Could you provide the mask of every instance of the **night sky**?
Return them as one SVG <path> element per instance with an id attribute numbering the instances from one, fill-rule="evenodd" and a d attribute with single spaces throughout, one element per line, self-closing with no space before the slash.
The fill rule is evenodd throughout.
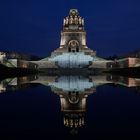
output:
<path id="1" fill-rule="evenodd" d="M 14 51 L 41 56 L 47 56 L 55 49 L 59 47 L 60 39 L 60 32 L 62 28 L 63 18 L 67 16 L 71 8 L 75 8 L 79 10 L 80 15 L 85 18 L 85 25 L 87 32 L 87 41 L 88 47 L 93 49 L 97 51 L 97 55 L 104 57 L 111 55 L 118 54 L 116 55 L 128 53 L 137 49 L 140 48 L 140 0 L 31 0 L 4 0 L 0 2 L 0 50 Z"/>

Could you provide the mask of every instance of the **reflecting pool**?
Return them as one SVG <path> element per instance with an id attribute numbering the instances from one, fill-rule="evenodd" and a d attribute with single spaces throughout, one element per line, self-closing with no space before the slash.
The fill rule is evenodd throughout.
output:
<path id="1" fill-rule="evenodd" d="M 113 139 L 117 138 L 120 139 L 122 138 L 139 137 L 140 123 L 140 78 L 134 78 L 110 75 L 96 75 L 80 76 L 76 75 L 70 76 L 61 75 L 57 76 L 45 75 L 32 75 L 20 77 L 10 78 L 5 79 L 0 82 L 0 135 L 10 138 L 14 137 L 20 139 L 22 136 L 26 138 L 34 138 L 38 137 L 47 139 L 48 137 L 66 139 L 70 138 L 75 139 L 89 138 L 94 139 Z"/>

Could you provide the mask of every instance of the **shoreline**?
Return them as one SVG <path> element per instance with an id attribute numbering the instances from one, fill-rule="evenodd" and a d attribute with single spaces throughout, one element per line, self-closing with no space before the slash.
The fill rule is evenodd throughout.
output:
<path id="1" fill-rule="evenodd" d="M 121 68 L 105 70 L 101 69 L 90 69 L 86 68 L 80 69 L 43 69 L 39 70 L 35 69 L 17 68 L 11 68 L 4 66 L 0 64 L 0 80 L 5 78 L 18 77 L 22 76 L 38 74 L 51 75 L 53 76 L 58 75 L 58 76 L 61 75 L 77 75 L 81 76 L 96 75 L 109 74 L 121 76 L 134 77 L 135 77 L 139 78 L 140 76 L 140 67 L 134 68 Z"/>

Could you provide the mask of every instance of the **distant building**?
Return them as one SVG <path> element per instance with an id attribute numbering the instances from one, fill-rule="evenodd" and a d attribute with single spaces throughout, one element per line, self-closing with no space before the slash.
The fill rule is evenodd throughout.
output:
<path id="1" fill-rule="evenodd" d="M 38 67 L 38 65 L 29 61 L 17 59 L 8 59 L 7 66 L 10 67 L 23 68 L 33 69 L 37 69 Z"/>
<path id="2" fill-rule="evenodd" d="M 15 52 L 0 52 L 0 64 L 2 64 L 8 67 L 22 68 L 37 69 L 38 67 L 39 66 L 35 63 L 33 63 L 27 60 L 31 59 L 30 58 L 30 56 L 24 54 L 20 54 Z"/>
<path id="3" fill-rule="evenodd" d="M 29 61 L 31 57 L 28 55 L 20 53 L 14 52 L 6 52 L 6 58 L 9 59 L 16 59 L 25 60 Z"/>
<path id="4" fill-rule="evenodd" d="M 0 52 L 0 64 L 3 64 L 5 62 L 6 58 L 6 53 L 2 52 Z"/>
<path id="5" fill-rule="evenodd" d="M 110 68 L 125 68 L 136 67 L 140 67 L 140 58 L 136 58 L 128 57 L 129 58 L 116 59 L 112 62 L 107 63 L 107 67 Z"/>

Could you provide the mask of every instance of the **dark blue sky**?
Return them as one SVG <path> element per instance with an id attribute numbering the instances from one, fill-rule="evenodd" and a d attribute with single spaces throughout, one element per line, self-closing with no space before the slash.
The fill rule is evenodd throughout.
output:
<path id="1" fill-rule="evenodd" d="M 81 16 L 85 18 L 85 21 L 87 33 L 87 43 L 89 48 L 96 50 L 99 56 L 105 56 L 117 54 L 124 54 L 140 48 L 140 0 L 31 0 L 4 0 L 0 2 L 0 50 L 5 50 L 22 52 L 42 56 L 46 56 L 50 54 L 50 52 L 59 47 L 60 37 L 60 32 L 62 28 L 63 18 L 68 15 L 69 9 L 73 8 L 77 8 L 79 11 Z"/>

